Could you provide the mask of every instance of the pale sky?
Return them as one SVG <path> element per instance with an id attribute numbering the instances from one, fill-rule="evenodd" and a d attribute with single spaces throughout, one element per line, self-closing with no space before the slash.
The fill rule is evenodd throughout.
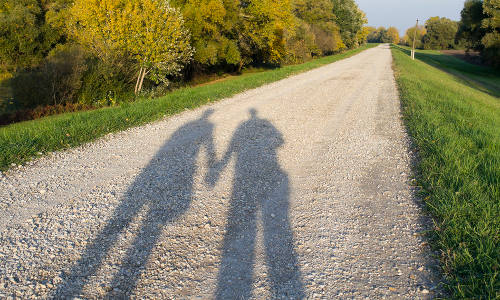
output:
<path id="1" fill-rule="evenodd" d="M 376 27 L 383 26 L 385 27 L 394 26 L 398 28 L 402 36 L 407 29 L 415 25 L 417 17 L 421 24 L 431 17 L 437 16 L 444 17 L 457 21 L 460 21 L 460 13 L 463 7 L 465 0 L 380 0 L 356 0 L 359 6 L 367 15 L 368 21 L 368 25 Z"/>

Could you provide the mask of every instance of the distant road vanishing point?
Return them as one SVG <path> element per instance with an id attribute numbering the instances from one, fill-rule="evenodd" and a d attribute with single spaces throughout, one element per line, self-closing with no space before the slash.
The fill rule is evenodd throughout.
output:
<path id="1" fill-rule="evenodd" d="M 344 60 L 249 91 L 208 106 L 106 137 L 88 145 L 39 159 L 32 165 L 10 171 L 0 182 L 0 297 L 40 298 L 259 299 L 409 298 L 432 298 L 435 292 L 436 278 L 435 265 L 423 235 L 429 223 L 421 212 L 421 203 L 410 184 L 412 159 L 408 138 L 401 119 L 399 98 L 392 68 L 392 56 L 388 45 L 381 45 Z"/>

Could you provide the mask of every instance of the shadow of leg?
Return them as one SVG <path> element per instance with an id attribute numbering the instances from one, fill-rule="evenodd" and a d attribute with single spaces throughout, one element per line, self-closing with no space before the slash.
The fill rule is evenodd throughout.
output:
<path id="1" fill-rule="evenodd" d="M 80 295 L 84 286 L 90 277 L 96 274 L 109 250 L 117 241 L 120 233 L 130 224 L 137 213 L 145 203 L 141 201 L 131 202 L 125 200 L 115 212 L 113 217 L 95 239 L 88 245 L 83 253 L 81 258 L 74 266 L 70 272 L 62 275 L 63 283 L 58 287 L 54 298 L 59 299 L 65 299 Z"/>
<path id="2" fill-rule="evenodd" d="M 165 225 L 168 221 L 161 213 L 150 208 L 150 210 L 141 229 L 130 247 L 121 263 L 120 270 L 115 274 L 110 287 L 117 287 L 109 293 L 107 298 L 113 299 L 120 298 L 128 298 L 130 294 L 135 288 L 140 277 L 147 265 L 148 260 L 158 240 Z"/>
<path id="3" fill-rule="evenodd" d="M 256 209 L 255 200 L 248 201 L 247 197 L 239 197 L 233 193 L 233 198 L 229 212 L 225 238 L 224 237 L 222 259 L 218 277 L 218 284 L 216 292 L 216 299 L 247 299 L 252 296 L 253 272 L 255 256 L 254 252 L 256 235 Z M 236 192 L 241 190 L 235 187 Z"/>
<path id="4" fill-rule="evenodd" d="M 264 244 L 265 244 L 267 265 L 271 283 L 272 299 L 279 299 L 283 298 L 290 299 L 301 299 L 305 297 L 303 287 L 297 256 L 294 247 L 294 240 L 288 216 L 289 203 L 288 180 L 286 175 L 282 174 L 281 178 L 278 176 L 276 183 L 276 188 L 270 196 L 263 204 Z"/>

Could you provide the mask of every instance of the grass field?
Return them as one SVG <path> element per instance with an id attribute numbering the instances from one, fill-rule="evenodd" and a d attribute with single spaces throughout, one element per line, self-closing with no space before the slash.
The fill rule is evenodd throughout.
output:
<path id="1" fill-rule="evenodd" d="M 354 55 L 369 48 L 376 46 L 376 44 L 369 44 L 359 48 L 336 55 L 320 58 L 303 64 L 288 66 L 264 72 L 244 75 L 213 84 L 179 89 L 163 97 L 155 99 L 145 99 L 115 107 L 111 107 L 90 111 L 65 114 L 47 117 L 42 119 L 14 124 L 0 128 L 0 171 L 5 171 L 13 164 L 21 164 L 41 154 L 77 146 L 89 142 L 107 134 L 143 124 L 211 102 L 219 100 L 253 88 L 285 78 L 291 75 L 313 69 Z"/>
<path id="2" fill-rule="evenodd" d="M 495 299 L 500 298 L 500 102 L 498 95 L 500 84 L 500 71 L 470 64 L 451 56 L 431 51 L 418 51 L 415 62 L 411 60 L 407 49 L 393 46 L 394 66 L 401 95 L 403 116 L 419 156 L 416 168 L 417 178 L 429 211 L 435 218 L 435 227 L 431 238 L 433 246 L 441 251 L 442 268 L 452 298 Z"/>

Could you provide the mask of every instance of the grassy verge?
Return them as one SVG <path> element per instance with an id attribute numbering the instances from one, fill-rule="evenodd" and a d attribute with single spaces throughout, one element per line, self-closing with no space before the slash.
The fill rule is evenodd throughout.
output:
<path id="1" fill-rule="evenodd" d="M 416 57 L 420 60 L 436 67 L 455 76 L 465 84 L 490 94 L 497 97 L 500 97 L 500 76 L 499 70 L 483 66 L 471 64 L 455 57 L 436 51 L 429 50 L 427 51 L 421 51 L 417 52 Z M 402 49 L 409 51 L 409 48 L 403 47 Z"/>
<path id="2" fill-rule="evenodd" d="M 406 49 L 393 46 L 394 66 L 401 95 L 403 113 L 410 134 L 419 153 L 419 161 L 417 166 L 418 181 L 422 188 L 428 209 L 435 218 L 435 228 L 432 235 L 433 246 L 441 251 L 442 268 L 447 280 L 447 285 L 454 298 L 464 298 L 491 299 L 500 298 L 500 100 L 488 86 L 482 84 L 478 88 L 477 83 L 498 84 L 500 78 L 494 70 L 469 64 L 456 58 L 427 51 L 417 52 L 417 60 L 411 60 Z"/>
<path id="3" fill-rule="evenodd" d="M 68 148 L 80 145 L 96 139 L 106 134 L 119 131 L 159 119 L 163 117 L 200 106 L 204 104 L 222 99 L 253 88 L 285 78 L 291 75 L 310 70 L 354 55 L 364 50 L 376 46 L 376 44 L 369 44 L 359 48 L 336 55 L 320 58 L 303 64 L 288 66 L 265 72 L 244 75 L 225 81 L 207 85 L 180 89 L 158 99 L 145 99 L 115 107 L 106 108 L 90 111 L 64 114 L 10 125 L 0 128 L 0 171 L 6 170 L 13 164 L 20 164 L 36 156 L 44 153 Z"/>

